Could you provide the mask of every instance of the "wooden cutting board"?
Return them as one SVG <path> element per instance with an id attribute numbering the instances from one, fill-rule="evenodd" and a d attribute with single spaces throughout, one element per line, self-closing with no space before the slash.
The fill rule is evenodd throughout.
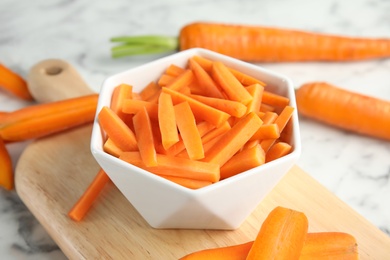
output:
<path id="1" fill-rule="evenodd" d="M 230 231 L 206 230 L 160 230 L 151 228 L 112 183 L 106 186 L 101 195 L 82 222 L 74 222 L 68 218 L 67 213 L 78 199 L 92 180 L 99 169 L 90 151 L 91 124 L 59 134 L 37 140 L 28 145 L 20 157 L 15 171 L 15 183 L 17 192 L 23 201 L 57 243 L 67 257 L 71 259 L 177 259 L 191 252 L 203 249 L 243 243 L 254 239 L 264 219 L 275 206 L 283 206 L 304 212 L 309 220 L 309 228 L 310 232 L 331 231 L 350 232 L 357 240 L 361 259 L 390 259 L 390 238 L 331 193 L 298 167 L 294 166 L 275 188 L 259 205 L 238 230 Z M 57 86 L 61 94 L 65 84 L 72 81 L 64 81 L 61 72 L 61 82 L 56 82 L 52 75 L 41 74 L 44 69 L 35 69 L 44 79 L 41 84 Z M 56 63 L 63 73 L 75 74 L 62 63 Z M 73 80 L 71 85 L 78 85 Z M 50 95 L 43 95 L 43 100 Z M 38 94 L 42 94 L 41 89 Z"/>

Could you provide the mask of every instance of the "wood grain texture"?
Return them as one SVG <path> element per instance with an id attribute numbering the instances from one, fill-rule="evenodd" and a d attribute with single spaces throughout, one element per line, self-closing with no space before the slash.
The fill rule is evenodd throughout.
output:
<path id="1" fill-rule="evenodd" d="M 390 238 L 357 213 L 295 165 L 277 186 L 260 204 L 249 218 L 242 225 L 239 229 L 232 231 L 202 230 L 158 230 L 150 227 L 112 183 L 107 186 L 84 220 L 78 224 L 67 217 L 67 213 L 98 171 L 99 167 L 90 153 L 90 140 L 91 126 L 89 125 L 63 133 L 37 140 L 29 145 L 21 156 L 16 169 L 16 189 L 22 200 L 37 218 L 67 256 L 71 259 L 176 259 L 191 252 L 207 248 L 230 245 L 246 242 L 254 239 L 264 219 L 275 206 L 283 206 L 302 211 L 309 217 L 309 231 L 336 231 L 347 232 L 355 236 L 358 242 L 361 259 L 387 259 L 390 255 Z"/>

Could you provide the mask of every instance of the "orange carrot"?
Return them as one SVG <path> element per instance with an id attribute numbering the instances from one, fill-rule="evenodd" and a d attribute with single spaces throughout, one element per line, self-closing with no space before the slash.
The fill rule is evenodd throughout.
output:
<path id="1" fill-rule="evenodd" d="M 166 69 L 165 73 L 168 75 L 174 76 L 178 76 L 184 72 L 186 70 L 174 64 L 172 64 Z"/>
<path id="2" fill-rule="evenodd" d="M 186 70 L 178 76 L 173 79 L 170 83 L 166 85 L 166 88 L 173 89 L 171 90 L 179 91 L 184 87 L 188 86 L 189 85 L 193 82 L 194 78 L 193 72 L 190 70 L 188 69 Z"/>
<path id="3" fill-rule="evenodd" d="M 4 65 L 0 64 L 0 87 L 18 97 L 25 100 L 33 100 L 33 98 L 30 93 L 27 86 L 27 82 L 19 75 L 8 68 Z"/>
<path id="4" fill-rule="evenodd" d="M 195 60 L 196 59 L 190 59 L 189 61 L 189 65 L 193 72 L 196 78 L 204 93 L 206 97 L 212 97 L 221 99 L 225 98 L 221 91 L 217 84 L 211 77 Z"/>
<path id="5" fill-rule="evenodd" d="M 12 190 L 14 187 L 14 179 L 13 172 L 12 161 L 11 157 L 3 140 L 0 137 L 0 186 L 1 186 L 7 190 Z"/>
<path id="6" fill-rule="evenodd" d="M 260 117 L 263 121 L 264 125 L 270 124 L 274 123 L 274 122 L 278 116 L 278 114 L 274 112 L 270 111 L 266 111 L 262 117 Z"/>
<path id="7" fill-rule="evenodd" d="M 137 113 L 133 118 L 133 122 L 138 149 L 144 164 L 148 167 L 157 166 L 157 160 L 153 137 L 153 132 L 149 116 L 147 111 L 145 107 Z"/>
<path id="8" fill-rule="evenodd" d="M 108 153 L 116 157 L 120 157 L 119 156 L 123 151 L 113 142 L 111 138 L 107 138 L 103 145 L 103 150 Z"/>
<path id="9" fill-rule="evenodd" d="M 299 113 L 303 116 L 314 119 L 335 127 L 360 134 L 382 139 L 390 140 L 390 101 L 364 95 L 346 90 L 325 82 L 315 82 L 302 85 L 296 92 L 296 96 Z"/>
<path id="10" fill-rule="evenodd" d="M 207 105 L 215 108 L 221 111 L 225 112 L 234 117 L 242 117 L 247 111 L 247 107 L 240 102 L 225 99 L 221 99 L 207 96 L 197 95 L 190 95 L 190 97 L 203 103 Z"/>
<path id="11" fill-rule="evenodd" d="M 174 106 L 174 110 L 176 119 L 176 123 L 183 141 L 185 147 L 190 159 L 194 160 L 198 160 L 204 158 L 204 152 L 201 137 L 196 126 L 196 122 L 194 116 L 188 103 L 185 101 Z"/>
<path id="12" fill-rule="evenodd" d="M 0 127 L 0 137 L 5 141 L 21 141 L 38 138 L 63 131 L 67 130 L 71 128 L 92 122 L 94 120 L 96 109 L 96 100 L 94 100 L 84 106 L 70 107 L 66 110 L 54 113 L 47 114 L 39 117 L 35 116 L 29 119 L 22 120 L 12 123 Z"/>
<path id="13" fill-rule="evenodd" d="M 131 85 L 125 84 L 121 84 L 115 88 L 113 93 L 112 96 L 110 107 L 118 116 L 124 120 L 127 115 L 122 111 L 124 101 L 127 99 L 131 99 L 132 97 L 132 91 L 133 87 Z"/>
<path id="14" fill-rule="evenodd" d="M 263 124 L 250 139 L 250 141 L 256 140 L 269 139 L 276 139 L 280 137 L 280 131 L 278 125 L 274 123 L 272 124 L 264 124 L 263 122 Z"/>
<path id="15" fill-rule="evenodd" d="M 161 134 L 162 144 L 165 150 L 169 149 L 173 145 L 179 141 L 179 137 L 176 124 L 175 110 L 173 105 L 171 96 L 165 92 L 161 92 L 158 102 L 158 119 L 159 127 Z"/>
<path id="16" fill-rule="evenodd" d="M 245 105 L 249 103 L 253 98 L 249 93 L 244 87 L 235 77 L 222 62 L 217 61 L 213 63 L 212 72 L 212 77 L 219 85 L 224 91 L 226 93 L 230 100 L 239 101 Z"/>
<path id="17" fill-rule="evenodd" d="M 140 97 L 142 100 L 149 101 L 149 97 L 150 98 L 157 94 L 161 89 L 156 82 L 152 81 L 142 89 L 139 93 Z"/>
<path id="18" fill-rule="evenodd" d="M 261 104 L 263 101 L 263 99 L 264 87 L 258 84 L 254 84 L 247 87 L 246 86 L 247 91 L 251 94 L 253 98 L 252 99 L 247 105 L 247 113 L 252 112 L 256 112 L 260 111 Z"/>
<path id="19" fill-rule="evenodd" d="M 247 256 L 246 260 L 258 260 L 265 259 L 263 260 L 276 259 L 288 259 L 290 260 L 299 259 L 307 235 L 308 227 L 308 220 L 304 213 L 290 209 L 278 206 L 271 211 L 263 223 L 257 236 Z"/>
<path id="20" fill-rule="evenodd" d="M 266 154 L 266 162 L 269 162 L 279 158 L 287 154 L 291 151 L 292 147 L 290 144 L 283 142 L 277 142 L 271 146 Z"/>
<path id="21" fill-rule="evenodd" d="M 138 150 L 137 140 L 132 130 L 108 107 L 104 106 L 100 111 L 98 115 L 99 124 L 107 135 L 114 142 L 117 147 L 123 151 L 131 151 Z"/>
<path id="22" fill-rule="evenodd" d="M 162 75 L 161 75 L 157 82 L 158 85 L 161 86 L 165 86 L 169 84 L 175 80 L 176 78 L 177 77 L 168 74 L 164 74 Z"/>
<path id="23" fill-rule="evenodd" d="M 217 164 L 221 166 L 227 162 L 251 137 L 259 128 L 262 124 L 261 120 L 255 113 L 251 112 L 245 116 L 240 119 L 228 132 L 224 134 L 218 143 L 207 152 L 205 157 L 203 161 Z"/>
<path id="24" fill-rule="evenodd" d="M 185 256 L 180 258 L 179 260 L 245 260 L 248 253 L 254 242 L 252 241 L 246 243 L 235 245 L 223 247 L 207 249 L 202 250 L 191 253 Z"/>
<path id="25" fill-rule="evenodd" d="M 145 107 L 149 114 L 150 118 L 157 119 L 158 117 L 158 106 L 156 103 L 149 101 L 141 100 L 127 99 L 123 101 L 123 104 L 122 111 L 127 114 L 135 114 L 137 113 Z"/>
<path id="26" fill-rule="evenodd" d="M 279 107 L 284 107 L 288 105 L 289 105 L 290 101 L 289 98 L 267 91 L 264 91 L 263 94 L 262 98 L 262 102 L 269 105 Z"/>
<path id="27" fill-rule="evenodd" d="M 101 168 L 94 179 L 79 199 L 68 213 L 68 215 L 72 220 L 77 221 L 81 221 L 85 216 L 92 206 L 94 201 L 95 201 L 103 189 L 110 179 Z"/>
<path id="28" fill-rule="evenodd" d="M 244 149 L 237 153 L 230 159 L 221 167 L 220 172 L 221 179 L 225 179 L 240 173 L 261 165 L 265 163 L 265 154 L 260 145 L 256 145 L 250 148 Z"/>
<path id="29" fill-rule="evenodd" d="M 224 123 L 230 116 L 230 115 L 224 112 L 204 104 L 190 97 L 170 89 L 166 87 L 163 87 L 162 91 L 171 95 L 174 104 L 177 104 L 187 100 L 195 117 L 206 121 L 211 123 L 218 127 Z"/>

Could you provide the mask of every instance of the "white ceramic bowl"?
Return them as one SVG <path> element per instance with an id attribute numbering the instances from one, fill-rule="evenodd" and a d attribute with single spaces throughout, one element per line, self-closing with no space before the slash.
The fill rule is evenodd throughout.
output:
<path id="1" fill-rule="evenodd" d="M 217 229 L 230 230 L 237 229 L 296 162 L 300 154 L 301 149 L 297 111 L 294 112 L 293 119 L 293 151 L 288 155 L 242 173 L 197 190 L 188 189 L 123 161 L 108 154 L 103 151 L 102 132 L 96 119 L 94 123 L 91 142 L 91 151 L 96 160 L 123 194 L 149 224 L 155 228 L 208 229 Z M 98 112 L 104 106 L 109 106 L 112 93 L 114 88 L 121 83 L 126 83 L 133 86 L 134 91 L 139 91 L 153 79 L 157 79 L 171 63 L 184 67 L 191 56 L 198 55 L 213 60 L 221 61 L 227 65 L 259 79 L 267 84 L 267 90 L 289 97 L 291 101 L 290 105 L 296 108 L 294 89 L 291 81 L 286 77 L 252 64 L 247 63 L 207 50 L 197 48 L 180 52 L 112 76 L 105 80 L 101 89 L 97 110 Z"/>

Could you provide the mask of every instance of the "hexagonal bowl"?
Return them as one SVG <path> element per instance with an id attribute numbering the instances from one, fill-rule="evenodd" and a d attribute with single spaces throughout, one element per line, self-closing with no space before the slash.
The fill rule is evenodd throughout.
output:
<path id="1" fill-rule="evenodd" d="M 91 139 L 91 150 L 95 159 L 117 187 L 145 220 L 154 228 L 168 229 L 206 229 L 233 230 L 238 228 L 291 168 L 300 156 L 301 147 L 297 112 L 296 108 L 292 120 L 292 142 L 293 150 L 288 155 L 213 184 L 196 190 L 186 188 L 121 160 L 103 151 L 103 136 L 97 118 L 94 123 Z M 122 83 L 126 83 L 133 86 L 133 91 L 139 91 L 151 81 L 158 79 L 169 65 L 185 66 L 190 58 L 195 55 L 201 56 L 211 60 L 218 60 L 230 67 L 241 71 L 261 80 L 267 84 L 266 89 L 289 98 L 291 106 L 296 107 L 294 90 L 292 82 L 286 77 L 270 70 L 204 49 L 194 48 L 171 55 L 109 77 L 104 81 L 100 91 L 97 112 L 104 106 L 109 106 L 112 93 L 115 87 Z"/>

